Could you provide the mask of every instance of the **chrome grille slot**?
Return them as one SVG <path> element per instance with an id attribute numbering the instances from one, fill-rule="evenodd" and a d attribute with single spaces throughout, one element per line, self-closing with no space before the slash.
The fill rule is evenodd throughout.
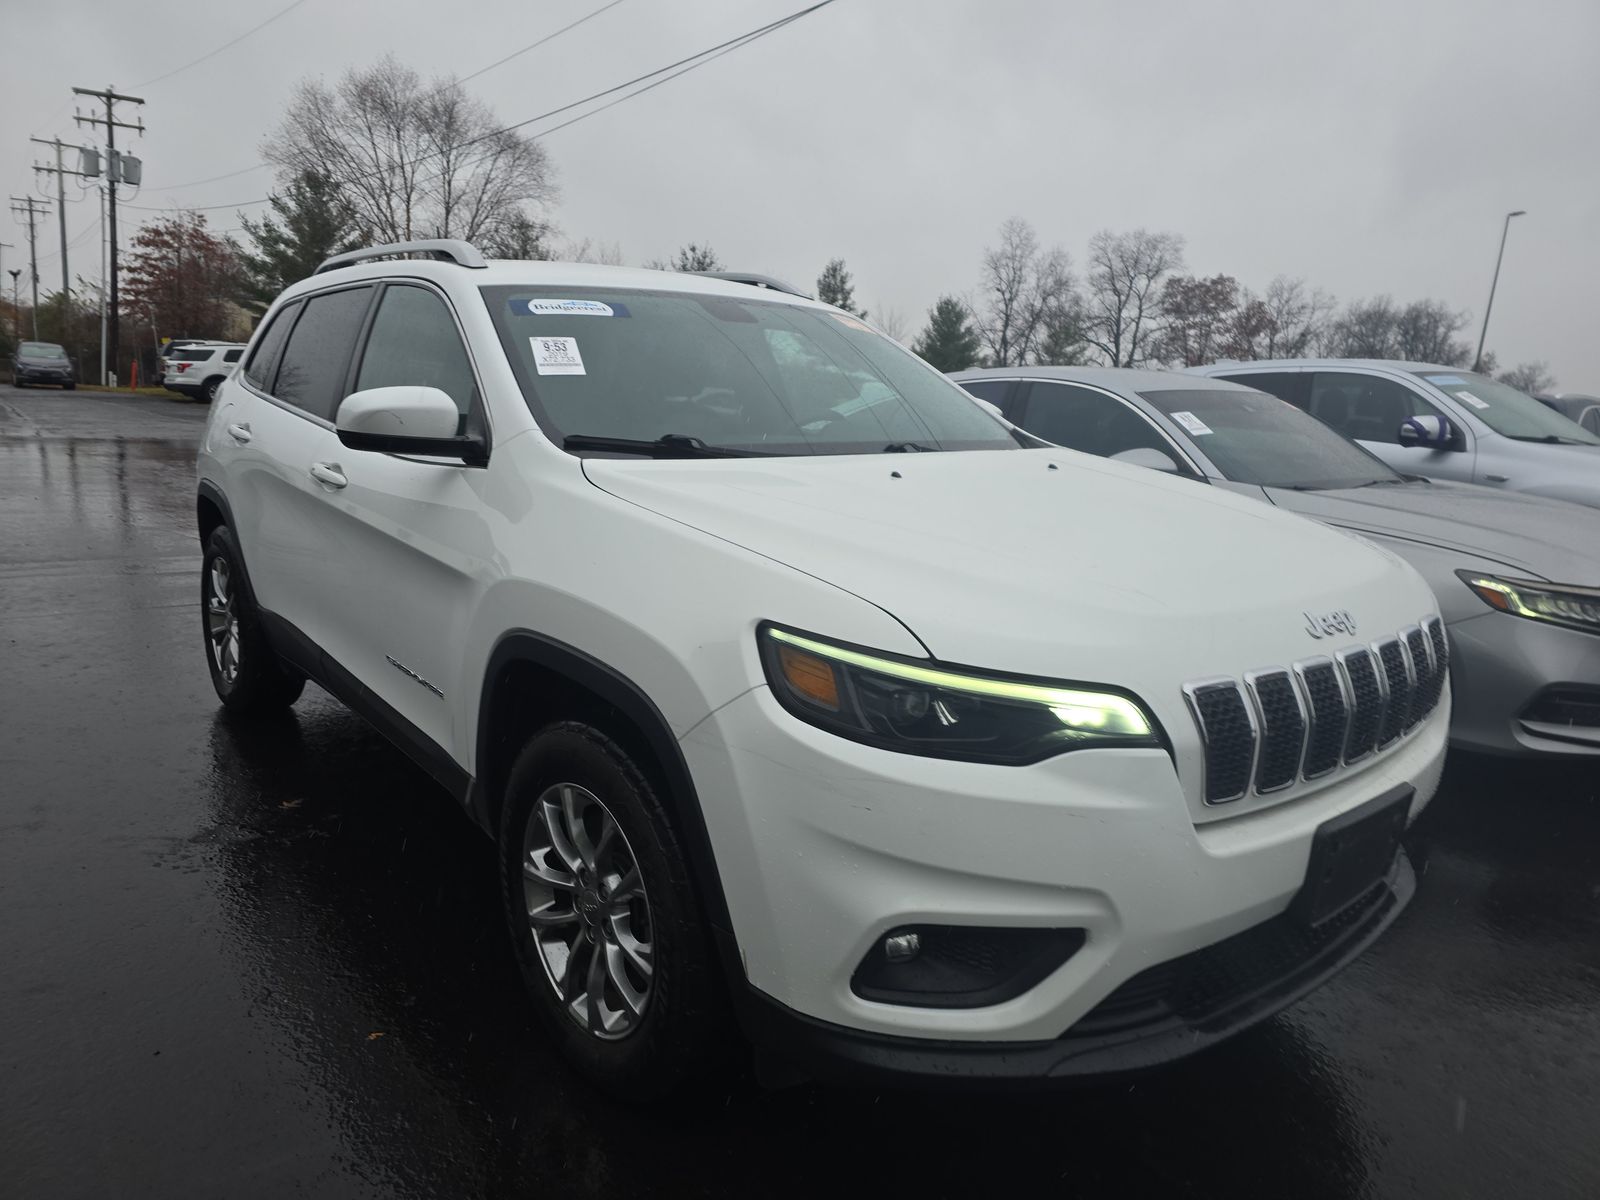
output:
<path id="1" fill-rule="evenodd" d="M 1420 628 L 1414 627 L 1405 631 L 1402 636 L 1412 670 L 1414 684 L 1405 729 L 1409 731 L 1417 726 L 1432 707 L 1428 697 L 1435 692 L 1434 678 L 1435 672 L 1427 637 Z"/>
<path id="2" fill-rule="evenodd" d="M 1383 749 L 1397 741 L 1404 731 L 1409 714 L 1413 685 L 1404 650 L 1399 638 L 1391 638 L 1374 644 L 1386 693 L 1387 705 L 1379 728 L 1378 749 Z"/>
<path id="3" fill-rule="evenodd" d="M 1352 703 L 1352 714 L 1344 751 L 1344 760 L 1347 764 L 1360 761 L 1374 750 L 1385 710 L 1385 694 L 1377 672 L 1372 653 L 1367 648 L 1356 648 L 1339 653 L 1338 660 L 1348 685 Z"/>
<path id="4" fill-rule="evenodd" d="M 1255 753 L 1256 732 L 1251 713 L 1236 681 L 1218 680 L 1190 686 L 1185 692 L 1200 729 L 1205 748 L 1204 797 L 1209 805 L 1240 799 L 1248 790 Z"/>
<path id="5" fill-rule="evenodd" d="M 1330 659 L 1319 659 L 1300 664 L 1296 668 L 1301 690 L 1306 698 L 1309 727 L 1303 765 L 1305 779 L 1315 779 L 1330 772 L 1339 764 L 1344 746 L 1350 711 L 1338 669 Z"/>
<path id="6" fill-rule="evenodd" d="M 1446 632 L 1442 622 L 1437 618 L 1428 618 L 1423 624 L 1423 631 L 1431 646 L 1434 668 L 1425 703 L 1425 712 L 1431 712 L 1441 699 L 1448 675 L 1449 653 Z"/>
<path id="7" fill-rule="evenodd" d="M 1255 702 L 1260 722 L 1260 732 L 1255 771 L 1255 790 L 1258 794 L 1271 792 L 1290 786 L 1298 776 L 1305 741 L 1306 721 L 1299 696 L 1287 670 L 1248 674 L 1246 681 Z"/>

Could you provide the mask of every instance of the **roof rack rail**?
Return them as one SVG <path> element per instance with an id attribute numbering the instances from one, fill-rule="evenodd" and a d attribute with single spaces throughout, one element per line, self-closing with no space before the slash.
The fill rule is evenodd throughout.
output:
<path id="1" fill-rule="evenodd" d="M 466 268 L 485 269 L 488 263 L 476 247 L 465 241 L 454 239 L 430 239 L 372 246 L 328 257 L 316 269 L 316 274 L 375 259 L 414 255 L 424 255 L 437 260 L 447 261 Z"/>
<path id="2" fill-rule="evenodd" d="M 767 275 L 743 272 L 698 271 L 691 273 L 703 276 L 767 289 L 807 299 L 814 299 L 814 297 L 783 281 Z"/>

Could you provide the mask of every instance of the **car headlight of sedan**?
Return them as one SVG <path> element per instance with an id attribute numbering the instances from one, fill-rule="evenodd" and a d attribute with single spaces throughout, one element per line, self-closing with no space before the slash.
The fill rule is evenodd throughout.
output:
<path id="1" fill-rule="evenodd" d="M 1022 679 L 889 656 L 827 641 L 766 624 L 758 632 L 762 660 L 772 690 L 784 707 L 802 720 L 848 738 L 894 751 L 972 761 L 1021 765 L 1081 747 L 1163 746 L 1157 724 L 1137 699 L 1119 691 L 1092 686 Z"/>
<path id="2" fill-rule="evenodd" d="M 1600 589 L 1569 585 L 1561 585 L 1461 571 L 1457 574 L 1489 606 L 1503 612 L 1594 633 L 1600 633 Z"/>

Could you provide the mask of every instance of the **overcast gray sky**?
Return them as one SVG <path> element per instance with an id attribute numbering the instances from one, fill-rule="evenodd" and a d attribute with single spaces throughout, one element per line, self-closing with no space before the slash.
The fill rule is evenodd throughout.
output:
<path id="1" fill-rule="evenodd" d="M 628 263 L 666 255 L 684 241 L 711 242 L 726 263 L 812 284 L 827 258 L 845 257 L 862 304 L 921 323 L 936 296 L 975 288 L 982 252 L 1005 217 L 1020 214 L 1079 263 L 1095 229 L 1145 227 L 1182 233 L 1194 273 L 1228 272 L 1259 291 L 1276 273 L 1299 275 L 1339 296 L 1440 297 L 1480 320 L 1504 212 L 1530 210 L 1513 224 L 1488 343 L 1503 365 L 1544 359 L 1567 389 L 1600 392 L 1595 279 L 1600 267 L 1600 4 L 1593 0 L 1322 0 L 1146 0 L 1142 3 L 1047 0 L 840 0 L 815 15 L 664 87 L 548 137 L 562 192 L 553 217 L 566 236 L 619 243 Z M 73 84 L 145 95 L 141 205 L 207 206 L 215 228 L 236 228 L 238 203 L 263 197 L 273 182 L 267 169 L 199 186 L 171 187 L 252 165 L 297 79 L 369 64 L 389 51 L 425 75 L 466 74 L 599 6 L 597 0 L 308 0 L 240 43 L 167 80 L 141 85 L 258 24 L 289 0 L 0 0 L 6 50 L 0 121 L 0 179 L 9 194 L 35 191 L 29 135 L 86 140 L 71 122 Z M 510 123 L 668 63 L 803 6 L 805 0 L 628 0 L 577 29 L 468 85 Z M 98 274 L 94 203 L 68 204 L 73 273 Z M 40 276 L 48 287 L 60 278 L 54 225 L 41 240 Z M 24 231 L 9 216 L 0 226 L 7 268 L 20 265 Z"/>

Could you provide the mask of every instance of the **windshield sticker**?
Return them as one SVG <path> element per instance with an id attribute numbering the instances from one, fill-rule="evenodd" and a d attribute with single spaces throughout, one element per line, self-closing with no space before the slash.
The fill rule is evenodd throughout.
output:
<path id="1" fill-rule="evenodd" d="M 1178 423 L 1193 436 L 1201 436 L 1213 434 L 1213 430 L 1191 411 L 1178 411 L 1171 414 L 1173 420 Z"/>
<path id="2" fill-rule="evenodd" d="M 1465 386 L 1467 380 L 1455 375 L 1431 375 L 1424 377 L 1427 381 L 1441 387 L 1456 387 Z"/>
<path id="3" fill-rule="evenodd" d="M 874 332 L 871 327 L 855 317 L 846 314 L 834 312 L 829 314 L 833 319 L 849 328 L 862 332 L 869 333 Z"/>
<path id="4" fill-rule="evenodd" d="M 1489 404 L 1468 391 L 1460 390 L 1454 393 L 1456 397 L 1473 408 L 1480 410 L 1485 410 L 1491 407 Z"/>
<path id="5" fill-rule="evenodd" d="M 572 337 L 529 337 L 537 373 L 542 376 L 569 375 L 585 375 L 586 372 L 576 340 Z"/>
<path id="6" fill-rule="evenodd" d="M 592 300 L 572 299 L 521 298 L 510 301 L 513 315 L 549 316 L 554 315 L 610 317 L 630 315 L 625 307 Z"/>

